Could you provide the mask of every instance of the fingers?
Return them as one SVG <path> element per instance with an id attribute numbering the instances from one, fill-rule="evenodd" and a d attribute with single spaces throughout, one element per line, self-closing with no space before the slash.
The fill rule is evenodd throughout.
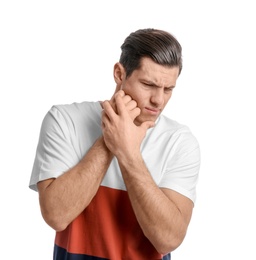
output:
<path id="1" fill-rule="evenodd" d="M 109 101 L 105 101 L 103 102 L 102 103 L 102 109 L 103 107 L 102 116 L 102 121 L 103 125 L 107 124 L 109 121 L 110 119 L 110 121 L 114 120 L 114 119 L 116 115 L 116 114 L 111 105 Z"/>
<path id="2" fill-rule="evenodd" d="M 114 94 L 111 98 L 110 101 L 110 103 L 114 110 L 116 111 L 116 109 L 115 98 L 117 94 L 122 96 L 123 98 L 125 96 L 125 92 L 122 90 L 120 90 L 115 93 Z"/>
<path id="3" fill-rule="evenodd" d="M 126 106 L 129 105 L 130 108 L 133 104 L 134 105 L 136 106 L 137 105 L 135 101 L 133 100 L 132 100 L 131 96 L 130 96 L 126 94 L 125 93 L 123 90 L 121 90 L 117 92 L 114 96 L 115 100 L 117 96 L 121 96 L 123 100 L 123 101 Z"/>
<path id="4" fill-rule="evenodd" d="M 115 96 L 116 104 L 117 111 L 116 111 L 118 115 L 122 115 L 126 112 L 127 112 L 125 104 L 123 99 L 121 95 L 118 94 Z"/>
<path id="5" fill-rule="evenodd" d="M 135 108 L 129 111 L 130 116 L 133 121 L 135 120 L 135 118 L 139 116 L 141 111 L 142 110 L 138 107 L 135 107 Z"/>
<path id="6" fill-rule="evenodd" d="M 121 107 L 117 108 L 117 99 L 119 99 L 121 96 L 122 101 L 123 102 L 126 109 L 126 110 L 130 116 L 131 119 L 133 120 L 139 115 L 141 111 L 139 107 L 137 107 L 137 102 L 134 100 L 133 100 L 131 96 L 126 94 L 123 90 L 119 90 L 113 95 L 110 101 L 110 104 L 115 112 L 118 114 L 123 113 L 120 111 L 124 111 L 124 108 L 122 104 Z M 121 101 L 121 100 L 119 100 L 119 105 Z M 118 110 L 119 109 L 119 112 Z"/>
<path id="7" fill-rule="evenodd" d="M 126 95 L 123 99 L 125 105 L 128 111 L 129 109 L 129 111 L 135 109 L 137 107 L 137 103 L 136 101 L 131 99 L 130 96 L 128 96 L 130 100 L 128 102 L 127 100 L 126 96 L 127 97 Z"/>
<path id="8" fill-rule="evenodd" d="M 123 97 L 126 95 L 124 91 L 122 90 L 120 90 L 115 93 L 118 94 L 122 96 Z"/>
<path id="9" fill-rule="evenodd" d="M 123 90 L 118 91 L 115 95 L 115 99 L 116 97 L 116 96 L 120 95 L 122 98 L 127 110 L 130 111 L 131 111 L 136 108 L 137 108 L 137 102 L 130 97 L 132 96 L 130 96 L 126 94 L 125 94 Z M 137 109 L 136 111 L 138 111 Z"/>

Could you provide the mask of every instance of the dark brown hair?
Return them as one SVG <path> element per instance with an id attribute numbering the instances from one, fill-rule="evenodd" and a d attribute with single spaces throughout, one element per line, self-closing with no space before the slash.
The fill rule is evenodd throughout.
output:
<path id="1" fill-rule="evenodd" d="M 131 33 L 125 40 L 121 47 L 121 54 L 119 62 L 123 65 L 126 71 L 126 76 L 129 77 L 132 73 L 132 72 L 140 67 L 140 60 L 144 57 L 148 57 L 158 64 L 170 67 L 179 67 L 179 74 L 181 73 L 182 67 L 182 48 L 180 44 L 174 36 L 167 32 L 162 30 L 149 28 L 147 29 L 140 29 L 136 31 Z"/>

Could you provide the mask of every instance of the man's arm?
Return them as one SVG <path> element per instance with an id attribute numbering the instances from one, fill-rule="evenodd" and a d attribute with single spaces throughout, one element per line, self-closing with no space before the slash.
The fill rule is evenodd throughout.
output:
<path id="1" fill-rule="evenodd" d="M 125 183 L 133 209 L 137 219 L 145 235 L 160 253 L 165 254 L 172 251 L 178 247 L 184 239 L 188 225 L 189 225 L 193 207 L 193 202 L 184 196 L 176 192 L 169 189 L 160 189 L 155 183 L 147 169 L 139 153 L 134 153 L 134 156 L 129 158 L 129 161 L 120 158 L 119 163 Z"/>
<path id="2" fill-rule="evenodd" d="M 193 207 L 193 202 L 184 196 L 174 191 L 167 189 L 161 189 L 156 185 L 149 172 L 143 160 L 140 150 L 140 146 L 148 128 L 153 126 L 153 122 L 145 122 L 140 126 L 136 126 L 129 117 L 126 109 L 120 97 L 116 96 L 117 114 L 112 108 L 108 102 L 103 103 L 104 112 L 102 120 L 103 122 L 103 136 L 106 144 L 110 151 L 117 157 L 130 200 L 137 219 L 145 235 L 160 253 L 165 254 L 171 251 L 178 247 L 185 237 L 186 231 L 190 221 Z"/>
<path id="3" fill-rule="evenodd" d="M 51 227 L 57 231 L 64 230 L 89 204 L 96 193 L 113 157 L 113 155 L 106 146 L 102 137 L 100 137 L 93 145 L 79 163 L 57 178 L 48 179 L 40 182 L 37 184 L 38 188 L 40 205 L 42 214 L 45 220 Z M 122 99 L 132 121 L 140 112 L 140 111 L 136 103 L 130 96 L 126 95 L 122 90 L 118 92 Z M 111 106 L 115 109 L 116 106 L 114 98 L 115 94 L 110 101 Z"/>
<path id="4" fill-rule="evenodd" d="M 94 144 L 88 152 L 79 163 L 62 175 L 55 179 L 49 179 L 42 181 L 37 184 L 39 193 L 39 198 L 42 215 L 45 220 L 51 227 L 57 231 L 64 230 L 88 205 L 96 193 L 108 168 L 113 156 L 105 145 L 104 141 L 101 136 Z"/>

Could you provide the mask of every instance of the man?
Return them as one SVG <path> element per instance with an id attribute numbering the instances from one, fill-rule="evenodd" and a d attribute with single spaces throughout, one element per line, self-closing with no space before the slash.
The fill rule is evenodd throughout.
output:
<path id="1" fill-rule="evenodd" d="M 102 102 L 85 102 L 53 106 L 43 120 L 36 156 L 30 182 L 30 188 L 38 190 L 42 215 L 45 220 L 56 232 L 54 252 L 54 259 L 130 259 L 134 260 L 147 259 L 170 259 L 170 252 L 176 249 L 183 241 L 190 221 L 195 199 L 200 160 L 199 144 L 188 128 L 160 114 L 171 97 L 182 68 L 182 57 L 180 44 L 172 35 L 165 31 L 153 29 L 142 29 L 129 34 L 121 47 L 122 51 L 119 62 L 114 65 L 114 77 L 116 88 L 111 100 Z"/>

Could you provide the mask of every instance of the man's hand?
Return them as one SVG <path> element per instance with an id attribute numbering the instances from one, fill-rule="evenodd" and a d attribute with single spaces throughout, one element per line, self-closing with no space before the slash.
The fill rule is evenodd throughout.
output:
<path id="1" fill-rule="evenodd" d="M 113 104 L 115 104 L 116 111 L 111 105 L 111 101 L 107 101 L 103 102 L 102 125 L 103 137 L 106 145 L 111 152 L 119 159 L 123 159 L 128 160 L 133 158 L 138 153 L 140 153 L 140 145 L 146 134 L 147 129 L 154 126 L 154 121 L 149 121 L 143 122 L 140 126 L 136 126 L 133 121 L 138 115 L 138 111 L 134 106 L 134 102 L 126 97 L 124 97 L 122 92 L 117 92 L 114 97 Z"/>
<path id="2" fill-rule="evenodd" d="M 137 102 L 134 100 L 128 95 L 127 96 L 123 90 L 120 90 L 114 94 L 109 102 L 115 112 L 117 112 L 116 100 L 116 96 L 118 96 L 122 97 L 122 99 L 130 116 L 132 120 L 133 121 L 134 121 L 136 117 L 140 114 L 140 109 L 141 108 L 137 107 Z"/>

